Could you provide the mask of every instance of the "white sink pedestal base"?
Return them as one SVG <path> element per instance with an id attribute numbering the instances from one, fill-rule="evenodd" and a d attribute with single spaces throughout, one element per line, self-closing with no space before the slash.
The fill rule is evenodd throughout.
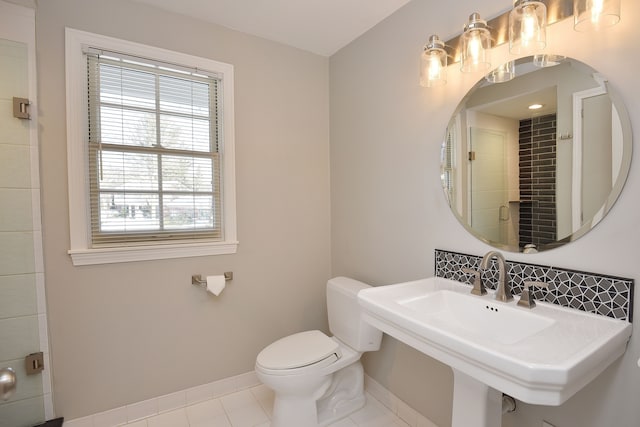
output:
<path id="1" fill-rule="evenodd" d="M 475 379 L 453 368 L 454 378 L 453 405 L 452 416 L 452 427 L 500 427 L 502 423 L 502 393 Z"/>

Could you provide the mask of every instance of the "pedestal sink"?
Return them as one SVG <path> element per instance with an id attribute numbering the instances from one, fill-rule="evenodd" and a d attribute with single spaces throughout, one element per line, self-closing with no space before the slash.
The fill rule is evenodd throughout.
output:
<path id="1" fill-rule="evenodd" d="M 515 306 L 518 298 L 508 303 L 495 301 L 491 292 L 484 296 L 471 295 L 469 286 L 459 282 L 435 277 L 416 281 L 364 289 L 358 295 L 365 321 L 410 346 L 450 366 L 454 372 L 454 389 L 452 427 L 497 427 L 501 425 L 501 394 L 506 393 L 526 403 L 548 405 L 560 405 L 596 377 L 624 352 L 632 330 L 631 323 L 542 302 L 532 309 Z"/>

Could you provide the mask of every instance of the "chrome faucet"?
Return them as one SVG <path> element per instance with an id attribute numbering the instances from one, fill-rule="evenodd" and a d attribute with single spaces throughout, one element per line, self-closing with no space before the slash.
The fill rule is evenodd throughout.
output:
<path id="1" fill-rule="evenodd" d="M 498 284 L 495 295 L 495 299 L 503 302 L 507 302 L 513 299 L 513 298 L 509 284 L 508 275 L 506 267 L 506 261 L 502 254 L 496 251 L 490 251 L 484 255 L 480 265 L 480 270 L 482 271 L 487 270 L 490 261 L 494 258 L 496 259 L 498 266 Z"/>

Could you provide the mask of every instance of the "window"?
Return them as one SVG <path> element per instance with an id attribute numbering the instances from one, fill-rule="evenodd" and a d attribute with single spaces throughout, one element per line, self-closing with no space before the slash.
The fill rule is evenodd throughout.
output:
<path id="1" fill-rule="evenodd" d="M 457 203 L 456 198 L 456 145 L 455 141 L 457 140 L 456 136 L 458 132 L 458 121 L 456 117 L 455 123 L 453 123 L 448 127 L 445 140 L 442 146 L 441 157 L 441 178 L 443 187 L 448 202 L 452 207 Z"/>
<path id="2" fill-rule="evenodd" d="M 67 29 L 67 99 L 71 242 L 70 253 L 75 265 L 232 253 L 236 251 L 233 149 L 233 71 L 230 65 L 115 39 Z"/>
<path id="3" fill-rule="evenodd" d="M 124 57 L 115 53 L 102 51 L 87 53 L 88 77 L 88 109 L 89 113 L 88 134 L 89 191 L 91 211 L 91 240 L 94 247 L 160 240 L 167 241 L 189 237 L 193 239 L 221 239 L 221 230 L 219 162 L 217 136 L 217 93 L 218 79 L 185 71 L 171 69 L 169 64 L 154 64 L 142 59 Z"/>

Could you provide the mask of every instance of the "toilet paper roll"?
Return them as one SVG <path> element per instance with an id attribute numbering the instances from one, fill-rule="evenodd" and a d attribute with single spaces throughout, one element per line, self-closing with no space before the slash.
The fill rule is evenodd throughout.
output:
<path id="1" fill-rule="evenodd" d="M 207 291 L 217 296 L 223 291 L 226 285 L 225 276 L 223 275 L 216 275 L 212 276 L 206 276 L 207 287 Z"/>

